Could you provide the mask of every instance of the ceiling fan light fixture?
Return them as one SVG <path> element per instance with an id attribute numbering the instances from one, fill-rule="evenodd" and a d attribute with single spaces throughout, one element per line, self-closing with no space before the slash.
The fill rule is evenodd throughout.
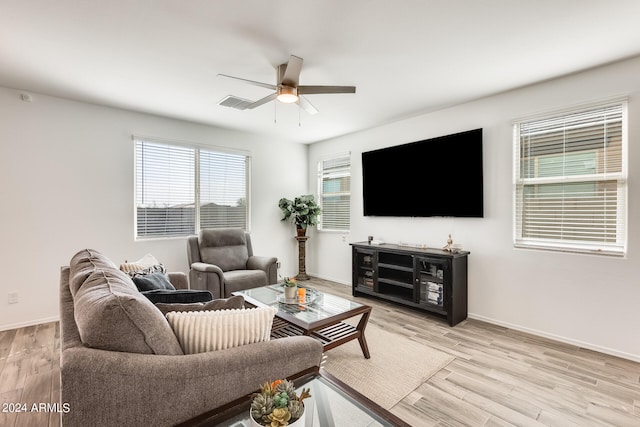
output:
<path id="1" fill-rule="evenodd" d="M 283 103 L 294 103 L 298 101 L 298 96 L 296 87 L 282 86 L 278 88 L 277 99 Z"/>

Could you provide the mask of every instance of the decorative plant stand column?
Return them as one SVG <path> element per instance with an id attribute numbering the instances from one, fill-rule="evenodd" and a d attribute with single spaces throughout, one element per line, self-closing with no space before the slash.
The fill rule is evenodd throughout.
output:
<path id="1" fill-rule="evenodd" d="M 308 238 L 307 236 L 296 236 L 296 240 L 298 241 L 299 259 L 299 272 L 295 279 L 299 280 L 309 280 L 310 278 L 306 273 L 306 242 Z"/>

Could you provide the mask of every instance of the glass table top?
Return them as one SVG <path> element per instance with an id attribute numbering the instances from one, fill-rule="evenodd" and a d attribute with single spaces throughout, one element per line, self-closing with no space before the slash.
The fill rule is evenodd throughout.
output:
<path id="1" fill-rule="evenodd" d="M 310 288 L 306 288 L 306 293 L 307 297 L 303 303 L 287 303 L 284 298 L 284 287 L 280 284 L 277 284 L 251 289 L 239 292 L 237 293 L 249 298 L 249 303 L 252 298 L 261 304 L 277 308 L 280 313 L 286 313 L 299 321 L 307 323 L 312 323 L 343 314 L 362 307 L 363 305 L 335 295 L 329 294 Z"/>
<path id="2" fill-rule="evenodd" d="M 299 387 L 298 392 L 302 387 L 310 389 L 311 397 L 304 400 L 305 406 L 305 427 L 346 426 L 352 427 L 377 426 L 392 426 L 388 422 L 364 406 L 349 397 L 333 384 L 321 376 L 315 376 Z M 215 425 L 227 427 L 252 427 L 247 404 L 247 411 Z"/>

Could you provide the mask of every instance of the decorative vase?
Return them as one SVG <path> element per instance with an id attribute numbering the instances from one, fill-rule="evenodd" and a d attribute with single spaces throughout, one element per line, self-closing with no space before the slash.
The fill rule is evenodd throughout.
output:
<path id="1" fill-rule="evenodd" d="M 299 237 L 304 237 L 306 234 L 306 228 L 299 226 L 296 227 L 297 235 Z"/>
<path id="2" fill-rule="evenodd" d="M 284 289 L 285 298 L 288 300 L 293 300 L 297 298 L 297 286 L 285 286 Z"/>

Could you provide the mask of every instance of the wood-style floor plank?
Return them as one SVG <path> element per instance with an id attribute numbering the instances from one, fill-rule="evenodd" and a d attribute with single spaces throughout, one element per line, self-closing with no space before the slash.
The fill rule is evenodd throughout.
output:
<path id="1" fill-rule="evenodd" d="M 357 301 L 373 306 L 370 322 L 390 332 L 401 334 L 418 343 L 451 354 L 455 359 L 418 387 L 390 410 L 415 427 L 467 427 L 472 426 L 495 427 L 518 426 L 640 426 L 640 363 L 619 358 L 499 326 L 469 319 L 452 328 L 444 320 L 374 298 L 358 297 Z M 46 324 L 0 332 L 0 402 L 60 403 L 60 330 L 57 321 Z M 60 416 L 58 412 L 28 414 L 0 413 L 0 426 L 60 426 Z M 313 279 L 305 284 L 352 299 L 350 287 L 318 279 Z"/>
<path id="2" fill-rule="evenodd" d="M 358 297 L 353 299 L 374 307 L 370 321 L 388 330 L 405 335 L 417 342 L 452 355 L 455 359 L 410 394 L 393 408 L 392 412 L 415 426 L 501 426 L 524 425 L 575 426 L 640 426 L 640 363 L 619 358 L 590 350 L 475 320 L 467 320 L 452 328 L 442 320 L 374 298 Z M 351 299 L 351 289 L 345 286 L 312 278 L 310 285 Z"/>

